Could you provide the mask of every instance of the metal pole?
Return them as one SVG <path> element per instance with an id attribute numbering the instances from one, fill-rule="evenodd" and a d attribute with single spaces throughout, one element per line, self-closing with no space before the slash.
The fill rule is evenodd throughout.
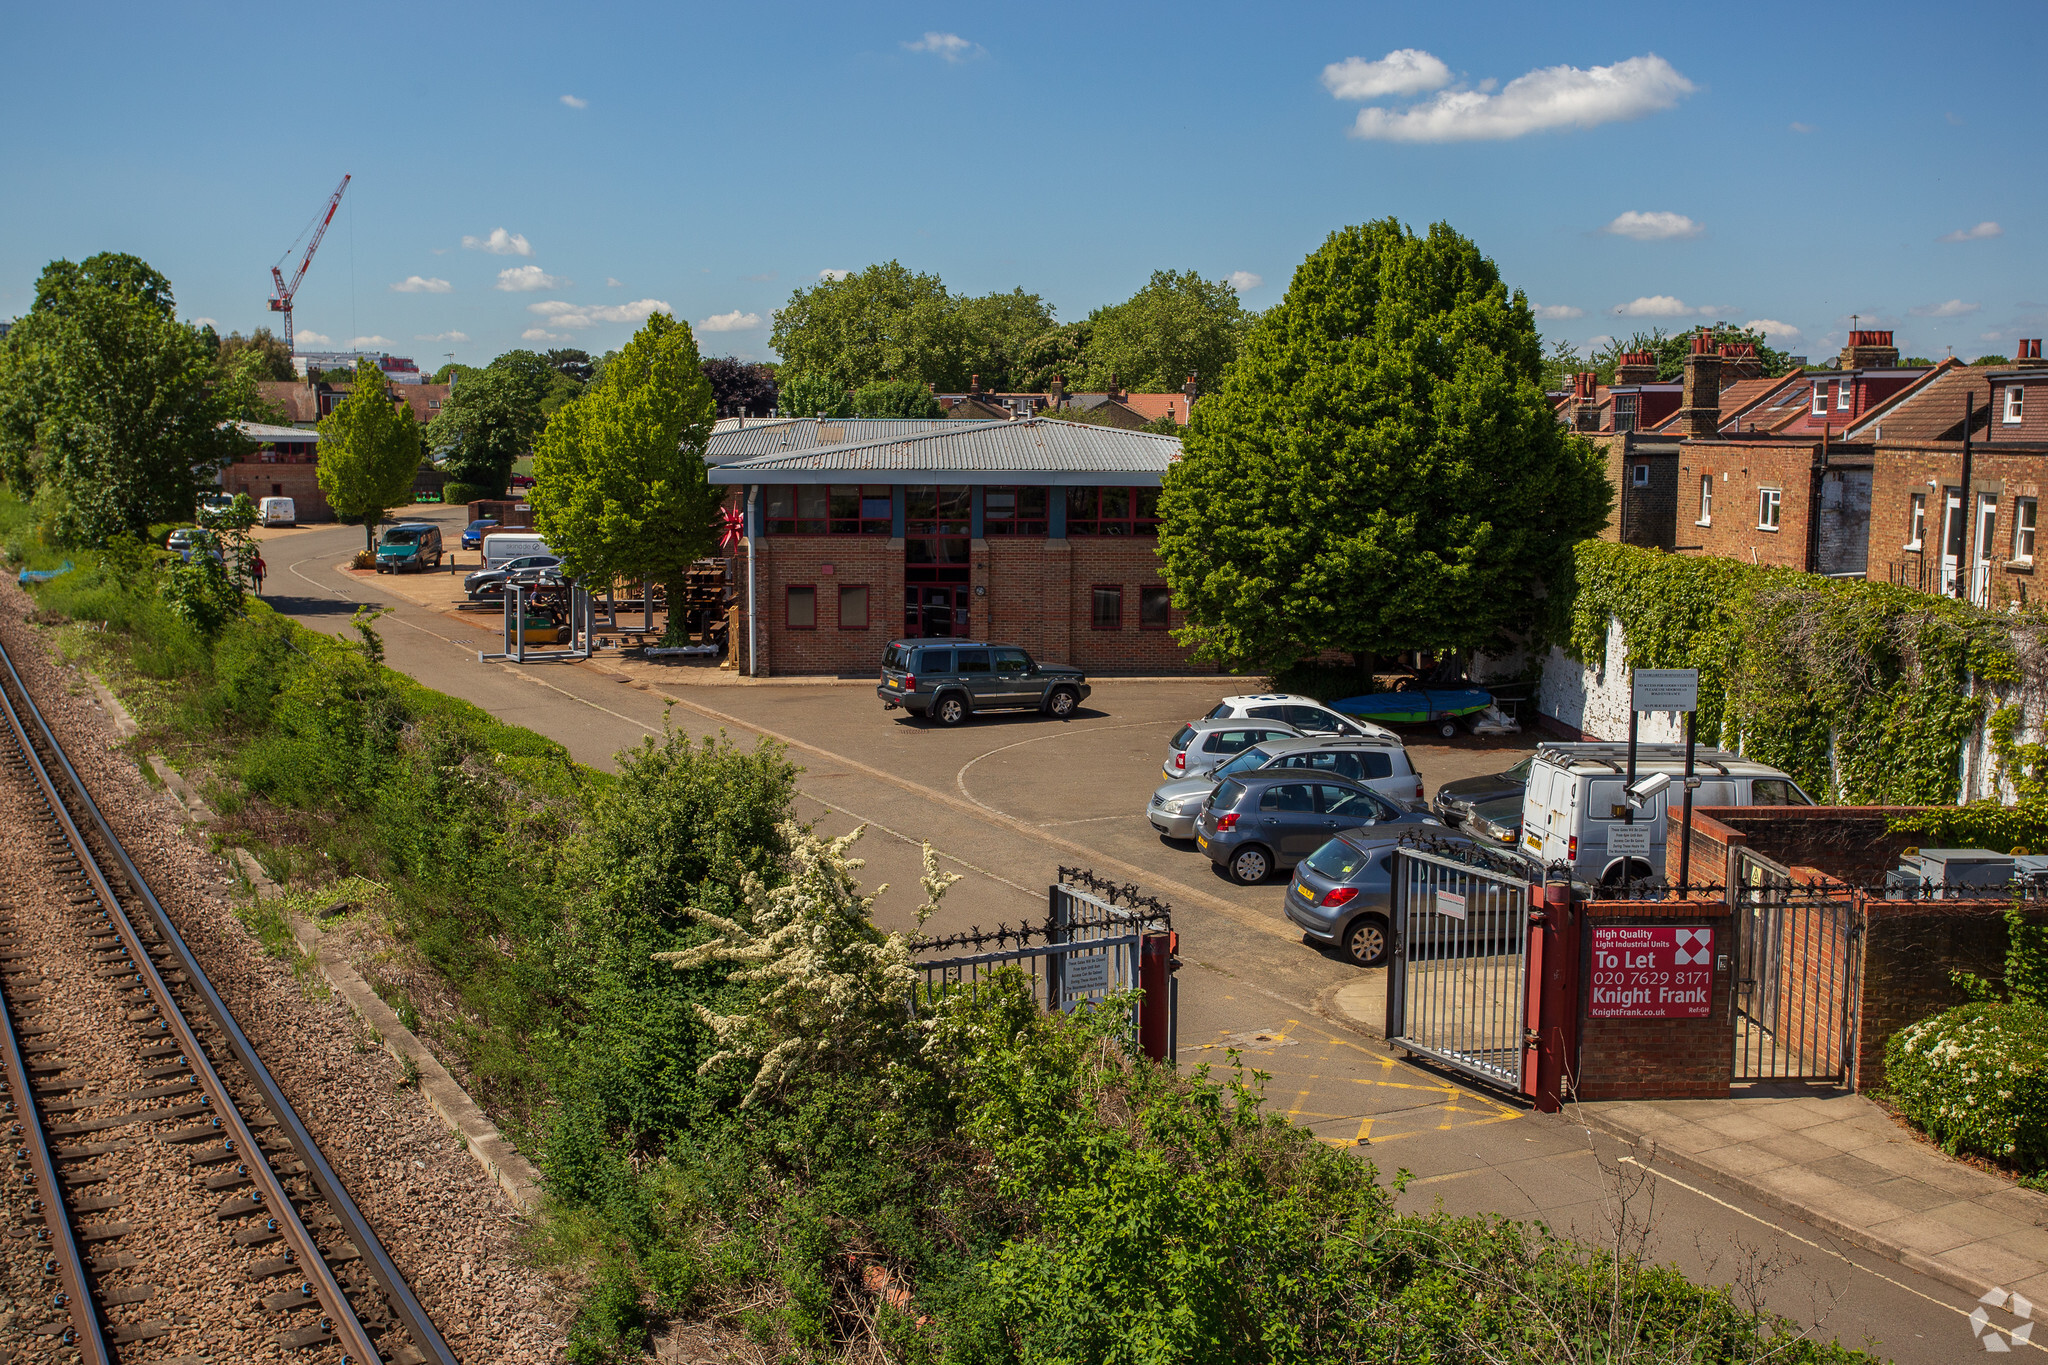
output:
<path id="1" fill-rule="evenodd" d="M 1963 427 L 1958 515 L 1962 520 L 1962 541 L 1956 567 L 1956 597 L 1967 600 L 1970 596 L 1969 579 L 1974 572 L 1970 554 L 1972 522 L 1976 514 L 1972 489 L 1973 455 L 1971 433 L 1974 420 L 1974 392 L 1966 393 L 1966 415 Z"/>
<path id="2" fill-rule="evenodd" d="M 1685 783 L 1682 801 L 1682 831 L 1678 873 L 1678 882 L 1681 897 L 1689 877 L 1690 843 L 1694 794 L 1695 712 L 1688 711 L 1685 716 L 1686 758 L 1685 767 Z"/>
<path id="3" fill-rule="evenodd" d="M 1623 824 L 1630 825 L 1634 823 L 1634 806 L 1627 796 L 1635 785 L 1637 772 L 1637 754 L 1639 713 L 1633 708 L 1633 697 L 1629 722 L 1627 764 L 1624 794 Z"/>
<path id="4" fill-rule="evenodd" d="M 749 488 L 749 508 L 747 516 L 748 588 L 748 642 L 749 646 L 748 675 L 758 677 L 758 670 L 756 568 L 758 537 L 756 533 L 756 519 L 758 515 L 759 485 Z"/>

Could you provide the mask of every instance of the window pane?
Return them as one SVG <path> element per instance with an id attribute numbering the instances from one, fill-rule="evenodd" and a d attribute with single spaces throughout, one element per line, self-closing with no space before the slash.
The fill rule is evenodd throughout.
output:
<path id="1" fill-rule="evenodd" d="M 1148 586 L 1140 588 L 1140 627 L 1144 629 L 1164 630 L 1169 626 L 1170 590 L 1163 586 Z"/>
<path id="2" fill-rule="evenodd" d="M 933 487 L 910 486 L 905 489 L 907 519 L 914 521 L 930 521 L 937 518 L 937 489 Z"/>
<path id="3" fill-rule="evenodd" d="M 864 522 L 880 522 L 885 531 L 893 516 L 892 502 L 887 489 L 883 488 L 879 492 L 869 489 L 862 489 L 859 501 L 859 515 Z"/>
<path id="4" fill-rule="evenodd" d="M 927 649 L 922 651 L 918 671 L 939 674 L 948 674 L 952 672 L 953 664 L 953 651 L 949 649 Z"/>
<path id="5" fill-rule="evenodd" d="M 1134 516 L 1142 521 L 1156 521 L 1158 514 L 1158 503 L 1160 490 L 1153 488 L 1134 489 Z"/>
<path id="6" fill-rule="evenodd" d="M 989 652 L 984 649 L 963 649 L 956 652 L 956 672 L 963 674 L 987 675 L 992 672 L 991 662 Z"/>
<path id="7" fill-rule="evenodd" d="M 793 490 L 790 486 L 769 486 L 764 491 L 765 516 L 771 520 L 786 520 L 794 517 Z"/>
<path id="8" fill-rule="evenodd" d="M 1090 486 L 1066 489 L 1068 528 L 1070 534 L 1094 534 L 1096 529 L 1098 490 Z"/>
<path id="9" fill-rule="evenodd" d="M 1016 505 L 1016 495 L 1014 490 L 990 488 L 986 492 L 984 498 L 984 511 L 985 521 L 1009 521 L 1015 519 Z"/>
<path id="10" fill-rule="evenodd" d="M 1127 488 L 1104 488 L 1100 490 L 1100 517 L 1102 521 L 1127 520 L 1131 514 L 1131 490 Z"/>
<path id="11" fill-rule="evenodd" d="M 864 585 L 841 585 L 839 595 L 839 624 L 842 629 L 865 630 L 869 625 L 868 600 L 868 588 Z"/>
<path id="12" fill-rule="evenodd" d="M 788 590 L 788 624 L 791 629 L 811 629 L 815 627 L 816 617 L 816 595 L 814 586 L 791 586 Z"/>
<path id="13" fill-rule="evenodd" d="M 1010 677 L 1020 677 L 1024 675 L 1027 666 L 1026 657 L 1022 650 L 1014 649 L 997 649 L 993 651 L 995 670 L 998 675 Z"/>
<path id="14" fill-rule="evenodd" d="M 1093 628 L 1100 630 L 1116 630 L 1121 628 L 1121 586 L 1107 585 L 1093 588 Z"/>
<path id="15" fill-rule="evenodd" d="M 938 517 L 941 521 L 965 523 L 971 519 L 971 488 L 963 486 L 953 487 L 942 487 L 935 490 Z"/>
<path id="16" fill-rule="evenodd" d="M 1048 489 L 1044 486 L 1016 488 L 1018 516 L 1020 520 L 1043 522 L 1047 515 L 1048 500 L 1047 499 Z"/>

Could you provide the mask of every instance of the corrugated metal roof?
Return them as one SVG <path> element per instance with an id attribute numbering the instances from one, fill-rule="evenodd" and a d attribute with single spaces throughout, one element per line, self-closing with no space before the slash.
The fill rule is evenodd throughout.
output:
<path id="1" fill-rule="evenodd" d="M 724 464 L 711 472 L 712 483 L 726 485 L 780 481 L 806 481 L 800 476 L 842 473 L 959 475 L 1039 473 L 1048 474 L 1161 476 L 1182 451 L 1179 439 L 1103 426 L 1038 418 L 1015 421 L 962 424 L 964 429 L 803 450 L 780 451 Z"/>
<path id="2" fill-rule="evenodd" d="M 719 421 L 706 445 L 706 461 L 715 466 L 729 461 L 790 450 L 805 450 L 834 445 L 855 444 L 996 424 L 985 420 L 853 418 L 829 419 L 808 418 L 749 419 L 743 429 L 734 418 Z"/>
<path id="3" fill-rule="evenodd" d="M 250 421 L 233 421 L 232 425 L 245 437 L 260 442 L 316 442 L 321 439 L 319 431 L 287 426 L 281 426 Z"/>

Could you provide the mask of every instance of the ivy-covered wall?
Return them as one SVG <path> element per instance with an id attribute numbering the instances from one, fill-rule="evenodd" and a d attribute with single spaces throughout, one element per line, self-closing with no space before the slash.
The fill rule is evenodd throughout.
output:
<path id="1" fill-rule="evenodd" d="M 1887 584 L 1833 579 L 1717 558 L 1679 556 L 1596 540 L 1577 547 L 1574 583 L 1554 595 L 1553 639 L 1565 640 L 1546 668 L 1592 670 L 1579 692 L 1615 681 L 1609 667 L 1694 667 L 1702 672 L 1698 738 L 1787 770 L 1820 801 L 1858 805 L 1947 805 L 1961 799 L 1965 749 L 1998 753 L 2010 790 L 2013 767 L 2032 757 L 2014 743 L 2024 720 L 2016 699 L 2041 682 L 2035 617 L 1991 612 Z M 1997 790 L 1996 778 L 1971 787 Z M 1618 639 L 1626 657 L 1609 657 Z"/>

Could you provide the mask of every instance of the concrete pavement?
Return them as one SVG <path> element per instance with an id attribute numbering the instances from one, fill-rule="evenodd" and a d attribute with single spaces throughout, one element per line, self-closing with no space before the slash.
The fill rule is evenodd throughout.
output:
<path id="1" fill-rule="evenodd" d="M 1612 1244 L 1618 1227 L 1648 1219 L 1647 1255 L 1674 1261 L 1695 1277 L 1734 1283 L 1758 1260 L 1775 1268 L 1768 1306 L 1854 1346 L 1873 1336 L 1898 1360 L 1951 1360 L 1982 1351 L 1967 1319 L 1977 1295 L 1884 1258 L 1694 1165 L 1680 1170 L 1571 1117 L 1544 1116 L 1391 1055 L 1334 1002 L 1371 996 L 1372 977 L 1305 945 L 1279 914 L 1280 884 L 1242 889 L 1213 874 L 1201 856 L 1158 839 L 1141 814 L 1174 725 L 1206 709 L 1219 689 L 1214 680 L 1105 682 L 1075 721 L 995 718 L 949 732 L 886 714 L 861 687 L 701 683 L 683 669 L 631 676 L 589 665 L 511 666 L 476 662 L 495 620 L 434 607 L 435 579 L 343 575 L 336 567 L 361 541 L 354 528 L 307 528 L 266 546 L 273 606 L 314 628 L 344 631 L 355 601 L 393 604 L 384 626 L 390 662 L 425 682 L 562 741 L 580 761 L 611 768 L 613 753 L 671 725 L 688 735 L 781 736 L 802 768 L 799 814 L 830 833 L 867 823 L 868 877 L 896 886 L 876 906 L 885 927 L 906 927 L 915 904 L 919 841 L 927 838 L 962 875 L 935 930 L 1038 918 L 1057 865 L 1083 863 L 1171 900 L 1183 945 L 1181 1062 L 1226 1064 L 1232 1052 L 1265 1074 L 1268 1103 L 1337 1145 L 1362 1145 L 1383 1171 L 1411 1170 L 1403 1205 L 1543 1220 L 1559 1231 Z M 1506 747 L 1414 743 L 1410 753 L 1430 784 L 1509 766 L 1518 755 Z"/>

